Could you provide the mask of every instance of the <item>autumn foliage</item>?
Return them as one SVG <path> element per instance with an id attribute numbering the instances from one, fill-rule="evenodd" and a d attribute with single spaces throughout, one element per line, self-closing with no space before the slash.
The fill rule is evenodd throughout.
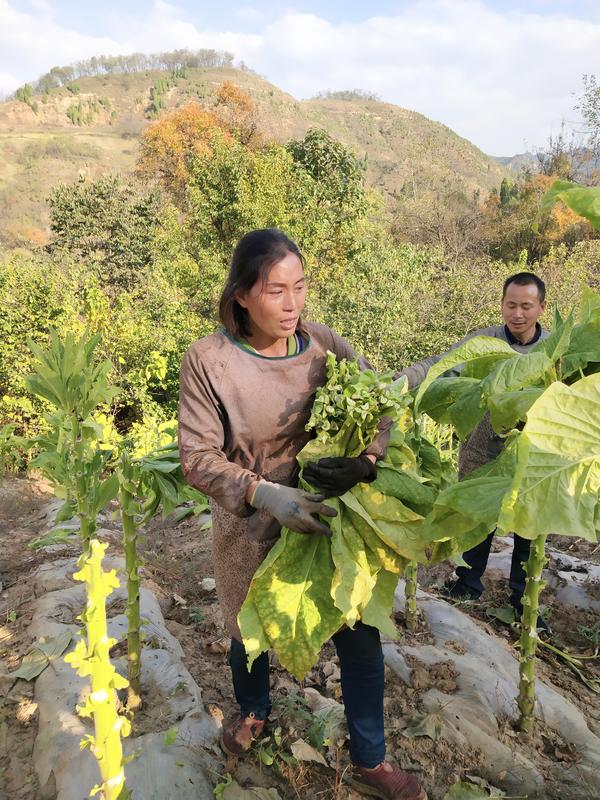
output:
<path id="1" fill-rule="evenodd" d="M 158 180 L 167 191 L 178 200 L 183 199 L 193 163 L 196 158 L 212 155 L 216 143 L 223 144 L 236 140 L 242 145 L 257 149 L 263 142 L 258 127 L 256 107 L 253 100 L 241 89 L 229 81 L 225 81 L 216 88 L 212 107 L 205 107 L 195 101 L 162 116 L 146 129 L 141 139 L 138 172 L 142 178 Z"/>
<path id="2" fill-rule="evenodd" d="M 197 102 L 192 102 L 177 110 L 162 117 L 148 127 L 142 136 L 138 169 L 141 177 L 157 179 L 173 196 L 182 197 L 185 193 L 185 189 L 190 173 L 191 166 L 195 158 L 211 154 L 216 140 L 231 138 L 226 126 L 212 111 L 204 108 Z"/>
<path id="3" fill-rule="evenodd" d="M 254 148 L 259 147 L 264 143 L 259 131 L 257 108 L 252 98 L 236 85 L 229 81 L 225 81 L 216 89 L 214 110 L 219 119 L 225 124 L 230 132 L 243 144 Z"/>

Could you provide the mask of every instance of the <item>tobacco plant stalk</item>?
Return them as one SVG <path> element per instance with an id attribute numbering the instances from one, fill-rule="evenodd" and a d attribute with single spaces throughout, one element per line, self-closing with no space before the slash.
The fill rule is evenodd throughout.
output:
<path id="1" fill-rule="evenodd" d="M 102 567 L 102 560 L 108 544 L 90 538 L 89 546 L 79 559 L 79 571 L 72 576 L 77 580 L 85 582 L 87 598 L 86 608 L 81 616 L 86 628 L 86 641 L 80 640 L 73 652 L 65 657 L 65 661 L 72 664 L 80 676 L 91 676 L 91 690 L 86 700 L 77 708 L 80 715 L 94 718 L 94 736 L 85 737 L 81 745 L 90 749 L 97 759 L 102 782 L 92 790 L 92 796 L 99 793 L 102 800 L 127 800 L 130 796 L 125 784 L 124 763 L 121 738 L 128 735 L 130 731 L 129 720 L 118 714 L 116 704 L 116 689 L 127 687 L 127 681 L 117 673 L 109 658 L 109 650 L 117 641 L 107 636 L 106 599 L 119 584 L 115 570 L 105 572 Z"/>
<path id="2" fill-rule="evenodd" d="M 137 551 L 138 537 L 138 524 L 135 513 L 139 510 L 135 495 L 136 486 L 134 482 L 135 467 L 131 463 L 125 451 L 122 456 L 119 477 L 119 499 L 123 531 L 123 542 L 125 554 L 127 581 L 127 605 L 126 614 L 128 621 L 128 677 L 129 681 L 127 711 L 134 711 L 141 706 L 141 644 L 140 629 L 141 625 L 139 560 Z"/>
<path id="3" fill-rule="evenodd" d="M 409 561 L 405 569 L 405 619 L 408 630 L 415 632 L 418 622 L 418 610 L 416 597 L 417 587 L 418 565 L 416 561 Z"/>
<path id="4" fill-rule="evenodd" d="M 535 666 L 536 650 L 539 637 L 537 630 L 537 624 L 539 609 L 539 596 L 546 583 L 541 579 L 543 569 L 547 559 L 545 553 L 545 545 L 547 534 L 542 534 L 532 541 L 526 570 L 527 574 L 526 585 L 522 601 L 523 607 L 521 626 L 519 678 L 519 691 L 517 702 L 520 714 L 518 724 L 521 731 L 528 735 L 533 732 L 535 717 Z"/>

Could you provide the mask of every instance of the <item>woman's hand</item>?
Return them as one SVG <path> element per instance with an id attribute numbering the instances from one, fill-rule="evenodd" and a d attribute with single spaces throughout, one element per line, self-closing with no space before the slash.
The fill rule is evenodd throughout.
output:
<path id="1" fill-rule="evenodd" d="M 375 479 L 377 474 L 375 464 L 368 455 L 363 454 L 357 457 L 340 457 L 324 458 L 306 465 L 303 472 L 303 478 L 322 492 L 324 497 L 340 496 L 360 482 L 371 482 Z"/>
<path id="2" fill-rule="evenodd" d="M 249 504 L 255 508 L 266 511 L 276 518 L 282 526 L 301 533 L 319 533 L 331 537 L 331 532 L 328 526 L 321 522 L 315 515 L 321 515 L 331 517 L 337 516 L 337 512 L 323 503 L 324 495 L 320 494 L 311 494 L 302 490 L 262 480 L 258 483 Z"/>

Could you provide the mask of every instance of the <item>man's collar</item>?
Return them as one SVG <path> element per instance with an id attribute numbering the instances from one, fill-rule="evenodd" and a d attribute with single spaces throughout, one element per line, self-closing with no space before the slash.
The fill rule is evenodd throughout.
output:
<path id="1" fill-rule="evenodd" d="M 536 328 L 534 336 L 527 342 L 525 343 L 522 342 L 514 336 L 506 324 L 504 326 L 505 333 L 507 341 L 511 346 L 514 345 L 528 346 L 534 344 L 539 340 L 542 333 L 542 328 L 539 322 L 536 322 Z"/>

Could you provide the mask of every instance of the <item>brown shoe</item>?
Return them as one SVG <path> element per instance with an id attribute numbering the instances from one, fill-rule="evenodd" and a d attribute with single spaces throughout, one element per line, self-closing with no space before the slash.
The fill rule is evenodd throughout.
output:
<path id="1" fill-rule="evenodd" d="M 224 729 L 220 741 L 222 749 L 229 755 L 238 757 L 243 755 L 250 750 L 253 741 L 261 735 L 265 726 L 265 720 L 259 720 L 255 718 L 254 713 L 251 712 L 248 717 L 241 717 Z"/>
<path id="2" fill-rule="evenodd" d="M 349 782 L 352 787 L 364 794 L 386 800 L 427 800 L 427 794 L 412 775 L 387 762 L 383 762 L 374 769 L 369 769 L 357 766 L 353 767 L 352 775 Z"/>

